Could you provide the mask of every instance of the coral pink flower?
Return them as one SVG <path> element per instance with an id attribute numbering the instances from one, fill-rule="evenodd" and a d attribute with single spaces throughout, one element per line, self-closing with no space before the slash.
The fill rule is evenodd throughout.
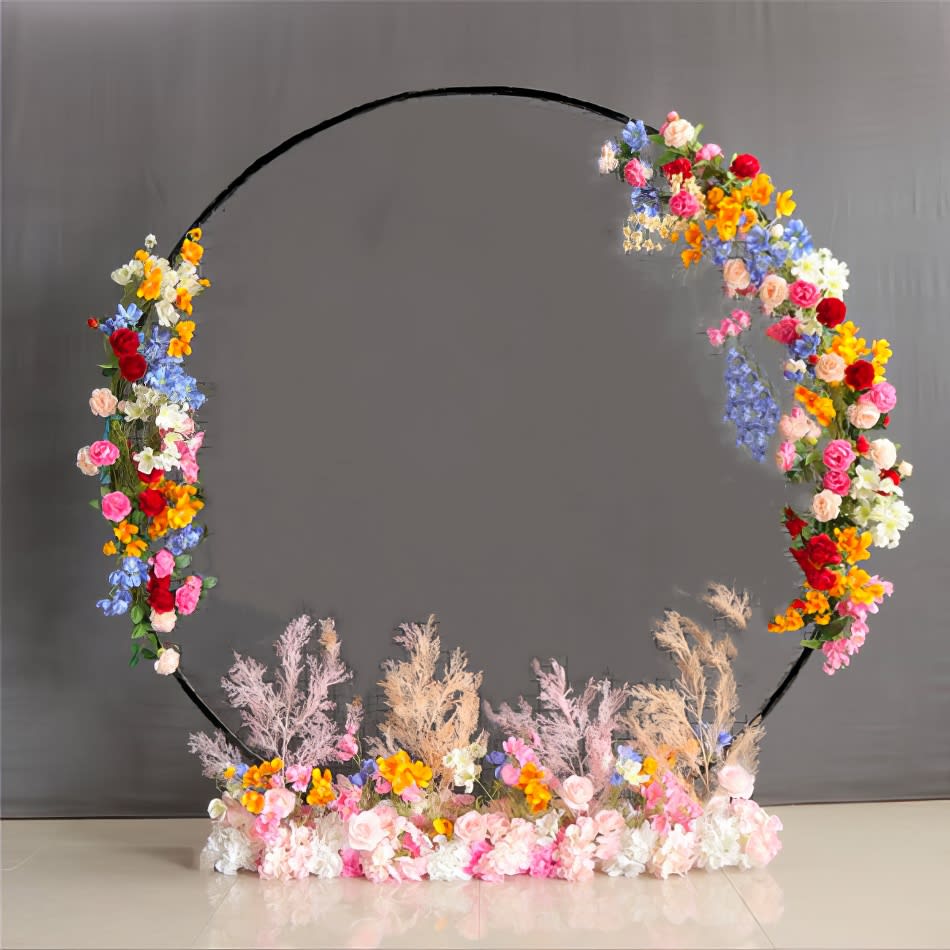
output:
<path id="1" fill-rule="evenodd" d="M 644 167 L 640 161 L 634 158 L 625 165 L 623 173 L 626 183 L 632 187 L 641 188 L 646 185 L 647 179 Z"/>
<path id="2" fill-rule="evenodd" d="M 789 294 L 789 298 L 794 305 L 802 309 L 808 309 L 816 306 L 821 298 L 821 294 L 817 286 L 807 281 L 801 280 L 797 280 L 788 287 Z"/>
<path id="3" fill-rule="evenodd" d="M 586 811 L 589 803 L 594 795 L 594 786 L 590 779 L 582 776 L 571 775 L 561 785 L 559 791 L 560 796 L 567 806 L 574 812 L 581 812 Z"/>
<path id="4" fill-rule="evenodd" d="M 155 632 L 162 633 L 171 633 L 177 624 L 177 613 L 173 610 L 162 612 L 152 609 L 150 613 L 150 622 Z"/>
<path id="5" fill-rule="evenodd" d="M 723 268 L 723 278 L 728 296 L 732 297 L 736 296 L 737 292 L 746 290 L 750 286 L 751 279 L 744 261 L 739 258 L 734 258 L 727 261 Z"/>
<path id="6" fill-rule="evenodd" d="M 89 401 L 90 408 L 94 415 L 105 418 L 109 417 L 116 411 L 117 403 L 117 398 L 108 388 L 99 388 L 92 391 Z"/>
<path id="7" fill-rule="evenodd" d="M 766 335 L 780 343 L 788 345 L 796 341 L 799 335 L 799 323 L 796 318 L 789 316 L 784 316 L 778 321 L 770 325 L 765 331 Z"/>
<path id="8" fill-rule="evenodd" d="M 863 395 L 859 401 L 848 406 L 847 413 L 847 418 L 852 425 L 859 429 L 869 429 L 876 425 L 880 419 L 881 413 L 871 401 L 865 401 Z"/>
<path id="9" fill-rule="evenodd" d="M 740 765 L 732 764 L 721 767 L 717 774 L 719 786 L 726 794 L 734 798 L 745 799 L 751 798 L 754 790 L 754 775 Z"/>
<path id="10" fill-rule="evenodd" d="M 682 189 L 671 197 L 669 204 L 670 210 L 674 215 L 683 218 L 692 218 L 700 212 L 702 208 L 696 196 L 686 189 Z"/>
<path id="11" fill-rule="evenodd" d="M 131 503 L 128 497 L 122 491 L 115 491 L 103 496 L 101 503 L 103 516 L 107 519 L 114 522 L 120 522 L 131 512 Z"/>
<path id="12" fill-rule="evenodd" d="M 76 465 L 83 474 L 89 476 L 93 476 L 98 474 L 100 468 L 90 459 L 90 447 L 86 446 L 78 449 L 76 460 Z"/>
<path id="13" fill-rule="evenodd" d="M 823 487 L 839 495 L 843 496 L 847 495 L 851 485 L 851 479 L 845 472 L 836 470 L 830 470 L 825 473 L 822 481 Z"/>
<path id="14" fill-rule="evenodd" d="M 788 284 L 780 275 L 772 273 L 767 275 L 763 280 L 759 288 L 759 296 L 764 312 L 770 315 L 788 298 Z"/>
<path id="15" fill-rule="evenodd" d="M 707 143 L 696 152 L 696 161 L 709 161 L 723 154 L 720 146 L 712 143 Z"/>
<path id="16" fill-rule="evenodd" d="M 163 578 L 171 575 L 175 565 L 174 557 L 169 550 L 164 548 L 155 555 L 153 569 L 154 575 L 158 578 Z"/>
<path id="17" fill-rule="evenodd" d="M 775 459 L 776 465 L 780 471 L 787 472 L 794 466 L 797 456 L 794 443 L 788 441 L 782 442 L 775 454 Z"/>

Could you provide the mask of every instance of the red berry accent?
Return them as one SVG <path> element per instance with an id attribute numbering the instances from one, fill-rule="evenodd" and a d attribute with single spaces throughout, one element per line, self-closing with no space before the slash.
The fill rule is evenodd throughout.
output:
<path id="1" fill-rule="evenodd" d="M 99 327 L 99 322 L 95 317 L 91 317 L 87 319 L 87 324 L 89 328 L 95 329 Z"/>

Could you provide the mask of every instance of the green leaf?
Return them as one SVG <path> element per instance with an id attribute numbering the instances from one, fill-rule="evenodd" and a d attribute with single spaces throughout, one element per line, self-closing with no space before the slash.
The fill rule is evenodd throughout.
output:
<path id="1" fill-rule="evenodd" d="M 98 511 L 101 507 L 101 499 L 95 499 L 89 501 L 89 506 L 94 509 Z"/>
<path id="2" fill-rule="evenodd" d="M 149 660 L 157 660 L 159 655 L 149 648 L 144 648 L 144 646 L 141 650 L 141 656 Z"/>
<path id="3" fill-rule="evenodd" d="M 148 624 L 143 622 L 138 622 L 133 628 L 131 635 L 133 639 L 139 639 L 147 637 L 150 632 L 150 628 Z"/>
<path id="4" fill-rule="evenodd" d="M 814 649 L 817 649 L 821 647 L 821 641 L 814 639 L 803 639 L 800 643 L 801 647 L 806 647 Z"/>
<path id="5" fill-rule="evenodd" d="M 658 157 L 656 161 L 656 166 L 661 166 L 669 163 L 675 160 L 676 158 L 681 157 L 679 152 L 671 150 L 667 150 Z"/>
<path id="6" fill-rule="evenodd" d="M 130 668 L 134 668 L 140 660 L 139 645 L 133 642 L 132 647 L 132 654 L 129 663 Z"/>
<path id="7" fill-rule="evenodd" d="M 192 562 L 192 556 L 189 554 L 183 554 L 175 557 L 175 567 L 179 570 L 183 570 L 189 566 Z"/>
<path id="8" fill-rule="evenodd" d="M 208 590 L 212 589 L 217 586 L 218 582 L 218 578 L 213 576 L 205 576 L 203 579 L 203 590 Z"/>
<path id="9" fill-rule="evenodd" d="M 131 620 L 134 625 L 138 625 L 142 623 L 145 615 L 145 608 L 140 604 L 135 604 L 131 608 L 130 615 Z"/>
<path id="10" fill-rule="evenodd" d="M 648 135 L 648 140 L 656 144 L 665 144 L 665 140 L 661 134 L 656 133 Z"/>

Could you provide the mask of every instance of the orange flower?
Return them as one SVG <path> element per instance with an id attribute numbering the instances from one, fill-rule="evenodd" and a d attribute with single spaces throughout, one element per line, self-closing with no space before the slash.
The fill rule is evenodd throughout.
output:
<path id="1" fill-rule="evenodd" d="M 708 190 L 705 197 L 706 199 L 706 207 L 712 211 L 716 210 L 725 196 L 724 190 L 718 186 L 714 186 Z"/>
<path id="2" fill-rule="evenodd" d="M 768 631 L 776 633 L 782 633 L 801 629 L 804 625 L 803 617 L 800 611 L 790 606 L 786 611 L 784 615 L 776 615 L 771 623 L 768 624 Z"/>
<path id="3" fill-rule="evenodd" d="M 766 205 L 770 202 L 774 189 L 771 179 L 766 173 L 759 173 L 753 180 L 748 188 L 749 196 L 750 200 L 759 205 Z"/>
<path id="4" fill-rule="evenodd" d="M 848 563 L 852 564 L 870 558 L 870 548 L 872 541 L 872 534 L 868 532 L 859 533 L 856 527 L 850 526 L 843 529 L 839 528 L 833 529 L 839 551 Z"/>
<path id="5" fill-rule="evenodd" d="M 332 785 L 332 777 L 329 769 L 325 769 L 322 774 L 319 768 L 314 768 L 312 772 L 312 786 L 307 795 L 307 803 L 314 806 L 325 806 L 334 800 L 335 794 Z"/>
<path id="6" fill-rule="evenodd" d="M 260 814 L 264 806 L 264 797 L 260 792 L 250 790 L 243 793 L 241 797 L 241 803 L 247 811 L 253 814 Z"/>
<path id="7" fill-rule="evenodd" d="M 821 426 L 826 427 L 837 417 L 833 402 L 830 398 L 823 396 L 799 384 L 795 390 L 795 398 L 804 405 L 807 410 L 814 416 Z"/>
<path id="8" fill-rule="evenodd" d="M 148 550 L 148 543 L 142 539 L 135 538 L 126 545 L 124 551 L 125 556 L 129 556 L 139 558 Z"/>
<path id="9" fill-rule="evenodd" d="M 398 795 L 414 784 L 421 788 L 426 788 L 431 781 L 433 773 L 431 768 L 418 760 L 413 762 L 405 750 L 400 750 L 389 758 L 378 757 L 377 764 L 380 774 L 392 787 L 394 792 Z"/>
<path id="10" fill-rule="evenodd" d="M 454 828 L 454 824 L 451 820 L 442 818 L 436 818 L 433 822 L 433 829 L 435 833 L 443 835 L 447 838 L 451 838 Z"/>
<path id="11" fill-rule="evenodd" d="M 190 263 L 196 266 L 199 264 L 204 252 L 204 248 L 199 243 L 190 239 L 186 239 L 183 243 L 181 249 L 181 256 Z"/>
<path id="12" fill-rule="evenodd" d="M 147 300 L 153 300 L 157 299 L 161 291 L 162 275 L 162 270 L 146 259 L 143 265 L 143 280 L 137 290 L 136 295 Z"/>
<path id="13" fill-rule="evenodd" d="M 798 205 L 792 198 L 793 191 L 790 189 L 779 193 L 776 197 L 776 213 L 777 217 L 790 216 Z"/>
<path id="14" fill-rule="evenodd" d="M 192 294 L 184 287 L 177 288 L 175 307 L 191 316 L 193 311 L 192 302 Z"/>
<path id="15" fill-rule="evenodd" d="M 126 545 L 133 540 L 133 537 L 139 533 L 138 527 L 127 520 L 123 520 L 117 524 L 113 530 L 118 541 Z"/>
<path id="16" fill-rule="evenodd" d="M 108 540 L 103 546 L 102 550 L 104 555 L 108 556 L 112 556 L 117 554 L 117 548 L 114 542 Z"/>

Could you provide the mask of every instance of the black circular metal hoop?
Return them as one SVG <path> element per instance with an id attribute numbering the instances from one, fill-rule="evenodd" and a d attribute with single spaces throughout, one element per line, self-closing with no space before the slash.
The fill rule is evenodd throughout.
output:
<path id="1" fill-rule="evenodd" d="M 260 171 L 297 146 L 319 134 L 353 119 L 388 106 L 415 100 L 446 98 L 496 97 L 552 103 L 566 108 L 599 116 L 624 124 L 631 120 L 629 116 L 611 108 L 551 91 L 524 87 L 482 85 L 478 86 L 453 86 L 402 92 L 361 104 L 294 134 L 255 160 L 228 184 L 203 210 L 180 238 L 166 258 L 170 261 L 180 249 L 190 230 L 204 225 L 234 194 Z M 203 699 L 179 667 L 174 674 L 185 693 L 215 728 L 219 730 L 250 760 L 261 759 L 261 755 L 249 748 L 217 715 Z M 768 716 L 788 690 L 814 651 L 805 648 L 750 722 L 759 724 Z M 651 135 L 657 130 L 646 126 Z"/>

